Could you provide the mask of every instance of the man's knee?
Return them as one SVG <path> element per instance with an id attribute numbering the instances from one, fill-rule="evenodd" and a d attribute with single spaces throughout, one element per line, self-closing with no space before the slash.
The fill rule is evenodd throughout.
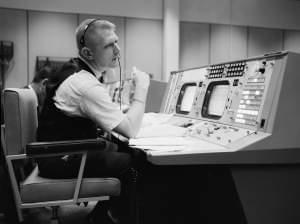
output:
<path id="1" fill-rule="evenodd" d="M 113 163 L 111 165 L 116 168 L 121 172 L 124 172 L 128 170 L 132 167 L 132 158 L 130 154 L 126 153 L 116 152 L 114 156 Z"/>

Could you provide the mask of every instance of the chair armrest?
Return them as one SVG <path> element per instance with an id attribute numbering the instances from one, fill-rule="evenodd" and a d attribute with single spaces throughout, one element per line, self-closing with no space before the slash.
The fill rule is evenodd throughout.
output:
<path id="1" fill-rule="evenodd" d="M 72 154 L 77 152 L 78 153 L 85 151 L 98 150 L 103 150 L 106 148 L 107 144 L 107 140 L 100 138 L 96 138 L 98 139 L 94 139 L 72 140 L 62 141 L 40 142 L 36 142 L 30 143 L 26 145 L 26 154 L 29 156 L 40 156 L 50 154 Z"/>

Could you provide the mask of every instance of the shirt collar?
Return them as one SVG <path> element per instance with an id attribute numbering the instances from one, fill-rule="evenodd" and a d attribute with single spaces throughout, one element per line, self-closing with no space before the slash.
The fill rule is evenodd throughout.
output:
<path id="1" fill-rule="evenodd" d="M 85 63 L 86 63 L 87 66 L 93 71 L 96 76 L 97 79 L 100 80 L 98 79 L 102 76 L 102 72 L 101 72 L 97 70 L 87 61 L 82 57 L 79 55 L 79 58 Z"/>

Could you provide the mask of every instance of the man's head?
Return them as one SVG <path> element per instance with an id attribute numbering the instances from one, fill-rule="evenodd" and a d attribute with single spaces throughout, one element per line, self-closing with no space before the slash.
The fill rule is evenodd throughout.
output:
<path id="1" fill-rule="evenodd" d="M 118 37 L 115 32 L 115 25 L 109 22 L 109 21 L 93 19 L 87 19 L 82 22 L 76 29 L 76 39 L 79 55 L 89 62 L 93 67 L 99 71 L 107 70 L 105 69 L 110 68 L 114 68 L 118 66 L 118 60 L 120 53 L 120 49 L 118 45 Z"/>
<path id="2" fill-rule="evenodd" d="M 52 67 L 48 66 L 45 66 L 36 72 L 31 84 L 32 88 L 33 88 L 37 95 L 38 100 L 38 104 L 41 106 L 43 103 L 45 99 L 46 95 L 46 88 L 50 80 L 54 77 L 55 71 Z"/>

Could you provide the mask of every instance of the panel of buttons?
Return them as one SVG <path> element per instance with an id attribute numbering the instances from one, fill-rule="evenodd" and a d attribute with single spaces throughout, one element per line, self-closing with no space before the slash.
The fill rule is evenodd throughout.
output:
<path id="1" fill-rule="evenodd" d="M 237 128 L 230 126 L 215 123 L 209 122 L 201 122 L 201 121 L 195 123 L 187 129 L 189 130 L 188 135 L 194 137 L 199 138 L 206 141 L 225 146 L 238 140 L 254 133 L 254 131 L 249 130 L 241 128 Z"/>
<path id="2" fill-rule="evenodd" d="M 243 76 L 246 64 L 246 62 L 237 62 L 233 63 L 227 64 L 226 75 L 225 77 L 232 77 Z"/>
<path id="3" fill-rule="evenodd" d="M 244 71 L 246 66 L 246 62 L 245 61 L 241 61 L 239 62 L 235 62 L 227 64 L 213 65 L 208 68 L 209 73 L 208 75 L 208 79 L 220 78 L 225 77 L 235 77 L 242 76 L 244 75 Z"/>
<path id="4" fill-rule="evenodd" d="M 265 69 L 266 63 L 264 60 L 260 66 L 256 69 L 255 69 L 253 73 L 249 74 L 244 85 L 244 87 L 241 93 L 241 97 L 235 119 L 236 123 L 244 124 L 253 126 L 257 125 L 257 117 L 259 113 L 265 89 L 265 79 L 266 81 L 265 73 Z"/>
<path id="5" fill-rule="evenodd" d="M 221 78 L 223 76 L 224 72 L 225 65 L 224 64 L 222 65 L 213 65 L 207 69 L 209 70 L 208 79 L 219 78 Z"/>

